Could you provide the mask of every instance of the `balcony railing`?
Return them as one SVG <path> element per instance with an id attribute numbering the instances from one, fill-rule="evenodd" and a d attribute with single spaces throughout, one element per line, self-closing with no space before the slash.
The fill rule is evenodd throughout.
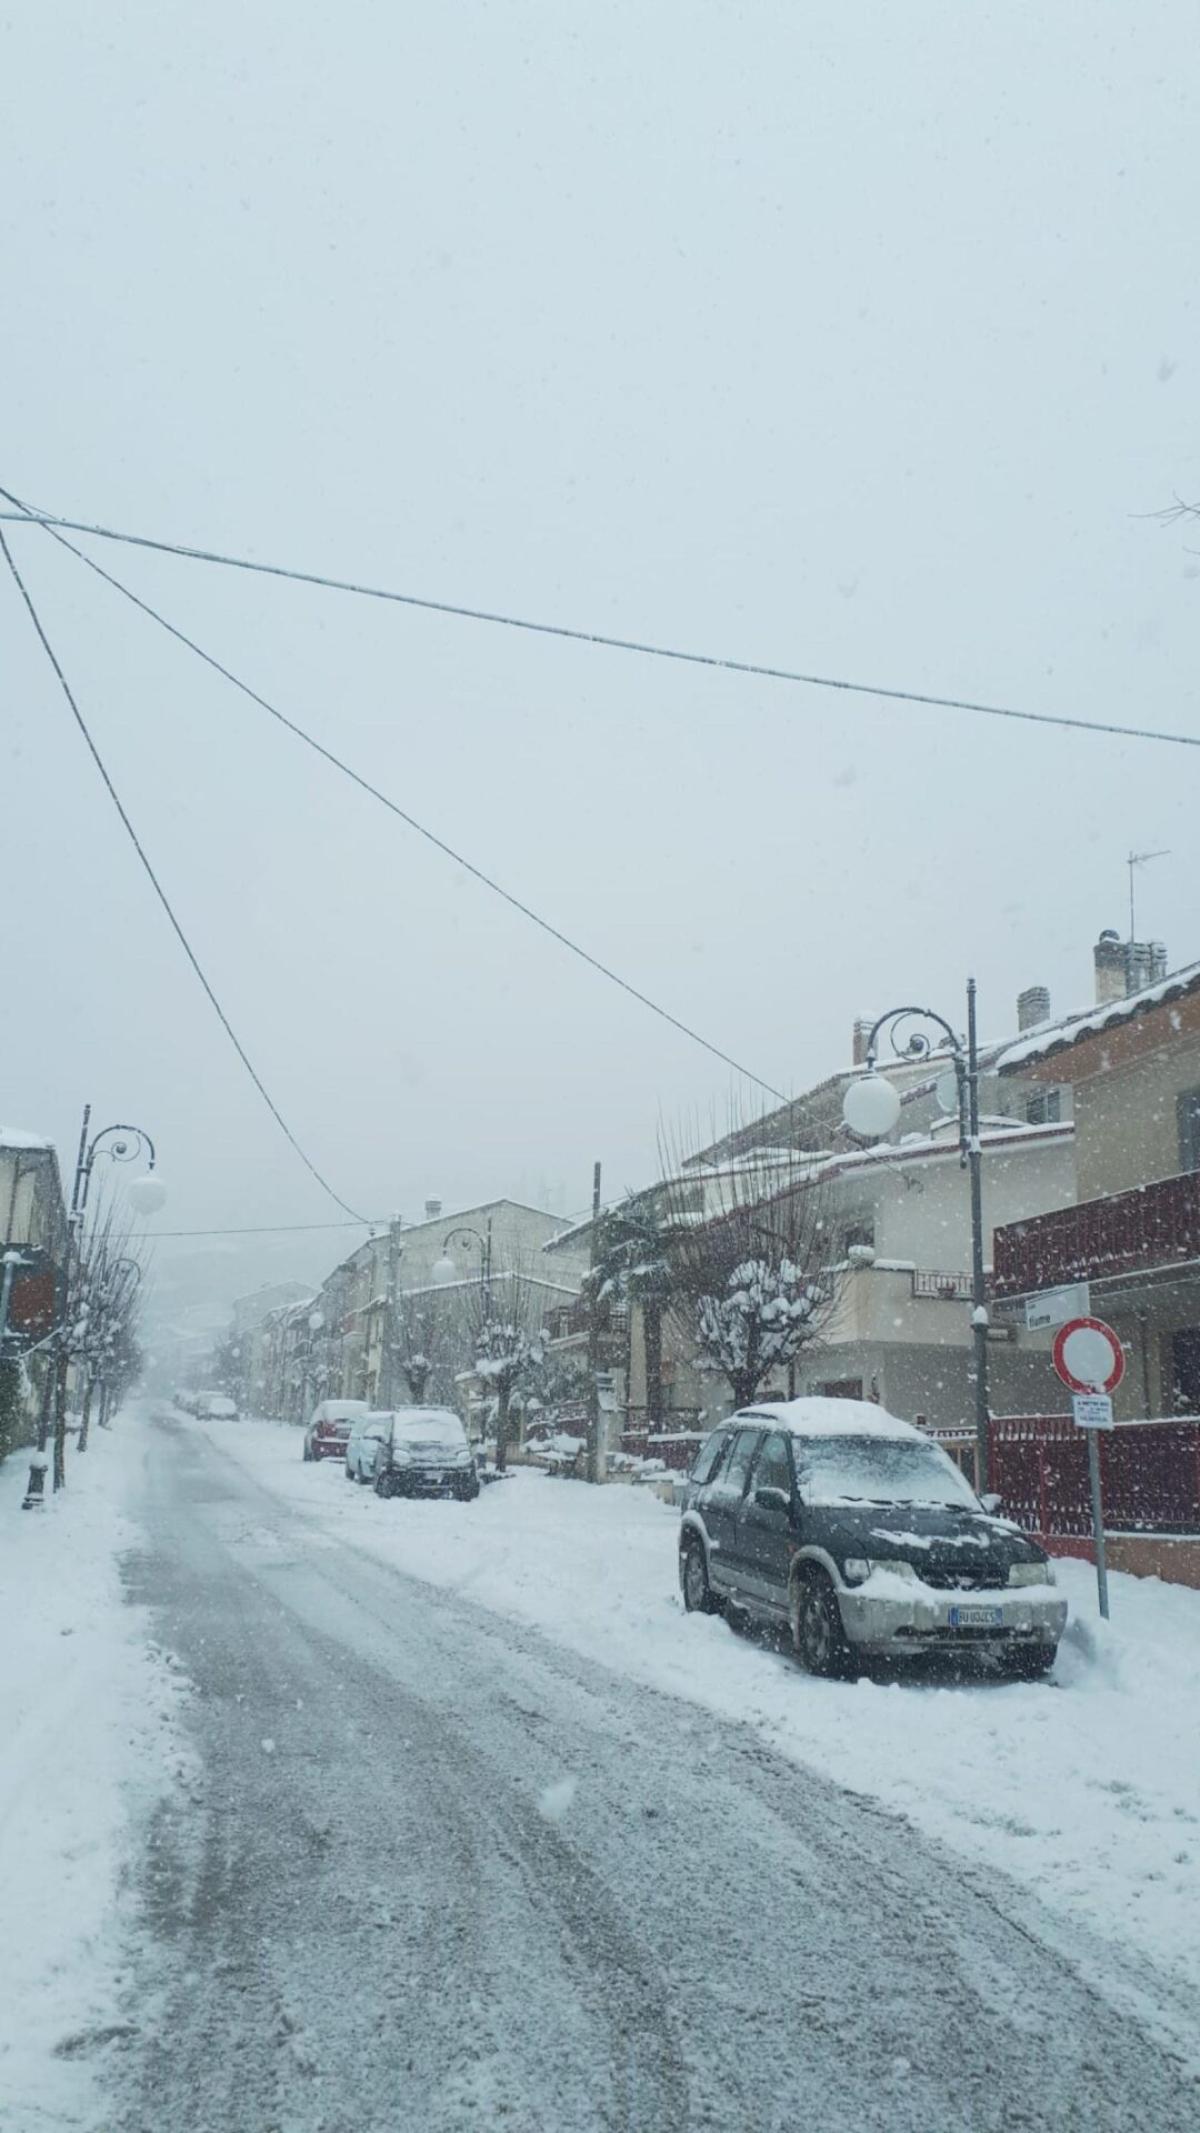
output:
<path id="1" fill-rule="evenodd" d="M 967 1272 L 947 1272 L 914 1268 L 911 1277 L 913 1298 L 955 1301 L 970 1300 L 973 1292 L 972 1276 Z"/>
<path id="2" fill-rule="evenodd" d="M 1001 1298 L 1200 1260 L 1200 1173 L 1187 1173 L 996 1229 L 994 1239 L 994 1294 Z"/>

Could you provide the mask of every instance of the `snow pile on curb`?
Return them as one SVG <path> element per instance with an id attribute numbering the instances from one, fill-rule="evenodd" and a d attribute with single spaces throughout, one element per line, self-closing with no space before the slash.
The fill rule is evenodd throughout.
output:
<path id="1" fill-rule="evenodd" d="M 29 1458 L 15 1453 L 0 1471 L 0 1878 L 3 1912 L 0 1954 L 0 2118 L 6 2133 L 33 2133 L 40 2128 L 103 2126 L 95 2076 L 101 2058 L 128 2034 L 120 1892 L 123 1868 L 145 1820 L 185 1767 L 174 1715 L 179 1691 L 167 1667 L 144 1644 L 138 1613 L 123 1600 L 118 1555 L 140 1537 L 121 1509 L 141 1456 L 136 1437 L 119 1427 L 72 1465 L 69 1488 L 39 1511 L 21 1512 Z"/>
<path id="2" fill-rule="evenodd" d="M 760 1731 L 772 1747 L 887 1805 L 979 1864 L 1024 1880 L 1048 1906 L 1200 1988 L 1200 1794 L 1197 1789 L 1197 1744 L 1200 1740 L 1200 1592 L 1111 1573 L 1112 1623 L 1097 1618 L 1094 1571 L 1078 1562 L 1057 1565 L 1072 1616 L 1054 1673 L 1045 1683 L 826 1683 L 803 1675 L 789 1658 L 711 1618 L 683 1614 L 675 1575 L 677 1516 L 646 1490 L 553 1484 L 543 1475 L 520 1471 L 473 1503 L 381 1501 L 344 1481 L 340 1464 L 301 1465 L 298 1432 L 261 1422 L 208 1428 L 219 1446 L 328 1535 L 523 1623 L 582 1654 Z"/>

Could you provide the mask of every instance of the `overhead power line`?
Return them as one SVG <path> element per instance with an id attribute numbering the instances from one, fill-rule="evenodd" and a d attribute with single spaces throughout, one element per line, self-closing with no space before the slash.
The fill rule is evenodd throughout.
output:
<path id="1" fill-rule="evenodd" d="M 172 1231 L 155 1230 L 155 1242 L 166 1239 L 199 1238 L 220 1238 L 236 1236 L 251 1236 L 316 1232 L 343 1231 L 350 1228 L 386 1229 L 387 1224 L 381 1221 L 372 1222 L 363 1218 L 345 1222 L 286 1224 L 176 1230 Z"/>
<path id="2" fill-rule="evenodd" d="M 132 823 L 48 637 L 36 607 L 15 562 L 4 534 L 0 531 L 0 547 L 23 600 L 36 633 L 116 811 L 182 949 L 241 1062 L 290 1145 L 323 1191 L 358 1224 L 365 1220 L 333 1190 L 290 1129 L 244 1049 L 194 951 Z"/>
<path id="3" fill-rule="evenodd" d="M 753 1072 L 611 968 L 435 833 L 262 695 L 124 583 L 63 536 L 54 522 L 31 513 L 27 522 L 39 524 L 75 556 L 168 633 L 338 771 L 517 912 L 630 997 L 722 1063 L 781 1103 L 789 1101 L 783 1092 Z M 2 486 L 0 495 L 18 501 Z"/>
<path id="4" fill-rule="evenodd" d="M 0 520 L 34 523 L 193 560 L 518 631 L 693 666 L 920 707 L 951 710 L 971 715 L 1175 745 L 1200 747 L 1200 736 L 1050 713 L 860 681 L 654 643 L 425 596 L 212 550 L 22 508 L 12 514 L 0 512 Z"/>

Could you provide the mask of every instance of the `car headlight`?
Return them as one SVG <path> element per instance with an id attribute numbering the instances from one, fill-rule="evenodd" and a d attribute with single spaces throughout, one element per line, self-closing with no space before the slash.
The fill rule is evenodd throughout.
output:
<path id="1" fill-rule="evenodd" d="M 1052 1565 L 1048 1562 L 1038 1562 L 1016 1563 L 1009 1568 L 1008 1582 L 1010 1586 L 1024 1586 L 1051 1585 L 1055 1583 L 1055 1575 Z"/>
<path id="2" fill-rule="evenodd" d="M 470 1463 L 471 1456 L 469 1450 L 465 1447 L 460 1447 L 453 1452 L 453 1463 L 456 1465 L 465 1465 Z"/>
<path id="3" fill-rule="evenodd" d="M 909 1561 L 860 1558 L 845 1558 L 843 1565 L 843 1573 L 847 1583 L 858 1584 L 866 1582 L 874 1572 L 889 1574 L 906 1581 L 915 1581 L 919 1575 L 916 1569 Z"/>
<path id="4" fill-rule="evenodd" d="M 393 1465 L 404 1465 L 410 1463 L 412 1455 L 408 1447 L 399 1445 L 393 1445 L 390 1450 L 390 1457 Z"/>

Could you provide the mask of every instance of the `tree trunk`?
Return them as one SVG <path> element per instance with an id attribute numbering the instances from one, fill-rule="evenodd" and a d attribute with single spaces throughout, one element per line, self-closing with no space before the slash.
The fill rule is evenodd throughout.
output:
<path id="1" fill-rule="evenodd" d="M 65 1331 L 59 1336 L 62 1343 L 56 1362 L 55 1377 L 53 1455 L 52 1481 L 55 1492 L 65 1485 L 65 1458 L 69 1359 L 66 1352 Z"/>
<path id="2" fill-rule="evenodd" d="M 87 1450 L 91 1408 L 93 1396 L 94 1380 L 89 1373 L 84 1388 L 78 1444 L 78 1451 L 82 1454 Z"/>
<path id="3" fill-rule="evenodd" d="M 654 1298 L 643 1302 L 643 1339 L 648 1429 L 651 1436 L 662 1431 L 664 1417 L 664 1394 L 662 1368 L 663 1356 L 663 1307 L 660 1299 Z"/>
<path id="4" fill-rule="evenodd" d="M 498 1383 L 497 1394 L 496 1443 L 495 1466 L 498 1473 L 506 1472 L 507 1456 L 508 1416 L 510 1389 L 503 1377 Z"/>

